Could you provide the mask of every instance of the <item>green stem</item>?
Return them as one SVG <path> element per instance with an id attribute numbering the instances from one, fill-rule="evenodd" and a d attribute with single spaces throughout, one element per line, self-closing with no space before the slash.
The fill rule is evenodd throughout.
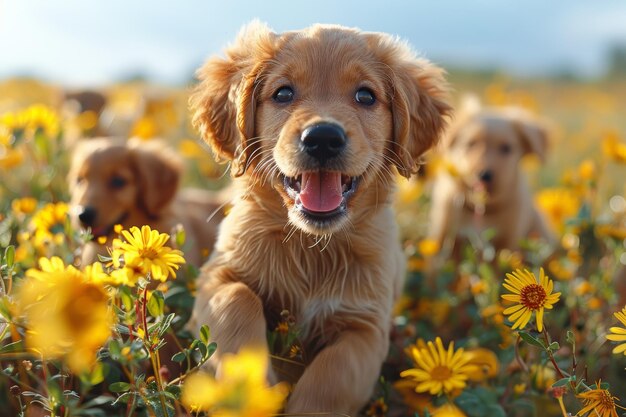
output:
<path id="1" fill-rule="evenodd" d="M 165 400 L 163 393 L 163 384 L 160 372 L 160 363 L 158 351 L 153 350 L 148 331 L 147 318 L 147 294 L 148 288 L 147 284 L 143 290 L 141 306 L 141 311 L 144 334 L 144 345 L 147 347 L 153 369 L 155 380 L 156 381 L 161 405 L 164 417 L 168 415 Z"/>

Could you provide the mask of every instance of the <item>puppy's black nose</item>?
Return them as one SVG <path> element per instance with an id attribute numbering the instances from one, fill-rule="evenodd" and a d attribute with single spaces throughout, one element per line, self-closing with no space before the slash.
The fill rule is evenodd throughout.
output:
<path id="1" fill-rule="evenodd" d="M 320 123 L 308 127 L 302 132 L 301 139 L 301 144 L 302 148 L 306 153 L 322 162 L 338 155 L 346 146 L 347 140 L 345 132 L 340 126 L 330 123 Z"/>
<path id="2" fill-rule="evenodd" d="M 79 213 L 78 217 L 81 223 L 85 226 L 93 226 L 94 223 L 96 219 L 97 213 L 96 209 L 90 206 L 85 206 L 87 207 L 83 207 L 82 211 Z"/>
<path id="3" fill-rule="evenodd" d="M 492 181 L 493 177 L 493 172 L 490 170 L 484 170 L 479 173 L 479 178 L 482 182 L 486 183 L 490 183 Z"/>

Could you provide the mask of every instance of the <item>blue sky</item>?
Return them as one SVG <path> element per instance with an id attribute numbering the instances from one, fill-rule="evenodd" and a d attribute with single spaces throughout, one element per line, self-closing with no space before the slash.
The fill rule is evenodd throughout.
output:
<path id="1" fill-rule="evenodd" d="M 414 48 L 439 64 L 476 67 L 495 66 L 520 75 L 533 75 L 567 68 L 578 74 L 594 76 L 603 73 L 607 48 L 614 42 L 626 43 L 626 0 L 593 1 L 589 0 L 432 0 L 428 1 L 390 0 L 381 1 L 281 0 L 181 0 L 177 2 L 158 0 L 0 0 L 0 80 L 15 75 L 32 75 L 74 86 L 96 86 L 112 82 L 130 74 L 141 73 L 163 83 L 185 83 L 193 71 L 207 56 L 217 53 L 234 37 L 242 25 L 255 18 L 266 22 L 277 31 L 297 29 L 316 23 L 336 23 L 368 30 L 390 32 L 408 40 Z"/>

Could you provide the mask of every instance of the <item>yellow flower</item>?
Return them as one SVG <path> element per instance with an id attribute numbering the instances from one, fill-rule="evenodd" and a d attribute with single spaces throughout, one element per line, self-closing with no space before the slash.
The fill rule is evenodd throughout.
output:
<path id="1" fill-rule="evenodd" d="M 14 149 L 0 144 L 0 168 L 7 170 L 18 166 L 22 163 L 24 159 L 24 155 L 21 149 Z"/>
<path id="2" fill-rule="evenodd" d="M 32 137 L 37 130 L 41 130 L 47 137 L 54 137 L 58 134 L 60 127 L 60 121 L 55 111 L 45 105 L 37 104 L 29 107 L 21 111 L 13 113 L 5 113 L 0 118 L 0 125 L 4 126 L 11 131 L 23 131 L 26 136 Z"/>
<path id="3" fill-rule="evenodd" d="M 618 240 L 622 240 L 626 239 L 626 225 L 612 224 L 600 224 L 595 226 L 595 232 L 596 236 L 601 237 L 610 237 L 614 238 Z"/>
<path id="4" fill-rule="evenodd" d="M 37 199 L 30 197 L 26 197 L 24 198 L 14 199 L 11 205 L 13 213 L 17 215 L 23 215 L 32 213 L 35 211 L 37 204 Z"/>
<path id="5" fill-rule="evenodd" d="M 621 142 L 616 132 L 608 132 L 604 137 L 602 145 L 603 153 L 608 157 L 614 161 L 620 163 L 626 163 L 626 144 Z"/>
<path id="6" fill-rule="evenodd" d="M 421 254 L 425 257 L 431 257 L 435 255 L 439 252 L 439 242 L 433 239 L 422 239 L 418 244 L 418 249 Z"/>
<path id="7" fill-rule="evenodd" d="M 383 397 L 380 397 L 371 403 L 366 411 L 366 416 L 377 417 L 383 417 L 387 415 L 388 407 Z"/>
<path id="8" fill-rule="evenodd" d="M 151 117 L 145 116 L 137 120 L 133 126 L 131 132 L 131 136 L 146 140 L 154 138 L 159 135 L 159 129 L 156 120 Z"/>
<path id="9" fill-rule="evenodd" d="M 54 257 L 48 258 L 43 257 L 38 260 L 39 269 L 33 268 L 26 270 L 26 276 L 41 282 L 45 283 L 49 273 L 64 272 L 69 271 L 67 272 L 72 273 L 76 269 L 70 265 L 68 268 L 60 257 L 52 256 Z"/>
<path id="10" fill-rule="evenodd" d="M 534 364 L 535 365 L 531 365 L 530 370 L 532 381 L 535 387 L 542 390 L 545 390 L 551 387 L 556 380 L 556 372 L 551 367 Z"/>
<path id="11" fill-rule="evenodd" d="M 626 328 L 618 327 L 612 327 L 608 330 L 612 333 L 606 336 L 608 340 L 620 342 L 626 342 Z M 615 312 L 614 314 L 617 319 L 626 327 L 626 307 L 624 307 L 621 312 Z M 626 356 L 626 343 L 621 343 L 613 349 L 613 354 L 618 354 L 622 353 Z"/>
<path id="12" fill-rule="evenodd" d="M 64 236 L 65 225 L 68 218 L 68 205 L 62 201 L 58 203 L 48 203 L 43 208 L 36 212 L 31 220 L 31 228 L 34 229 L 34 242 L 35 246 L 40 248 L 44 245 L 48 244 L 52 242 L 58 244 L 62 243 Z"/>
<path id="13" fill-rule="evenodd" d="M 94 364 L 96 351 L 106 342 L 111 333 L 114 317 L 109 307 L 109 299 L 101 285 L 88 281 L 83 273 L 72 266 L 65 266 L 61 259 L 56 257 L 49 259 L 43 258 L 39 260 L 40 269 L 30 269 L 17 294 L 18 305 L 25 318 L 27 327 L 26 340 L 27 346 L 49 359 L 64 359 L 72 371 L 79 373 L 88 369 Z"/>
<path id="14" fill-rule="evenodd" d="M 430 340 L 427 344 L 427 347 L 420 348 L 413 346 L 411 350 L 411 355 L 416 368 L 406 370 L 401 373 L 401 377 L 407 377 L 411 378 L 417 382 L 415 389 L 416 392 L 421 393 L 427 392 L 432 395 L 451 394 L 455 391 L 464 389 L 470 373 L 475 372 L 475 366 L 469 364 L 470 358 L 462 348 L 454 351 L 454 342 L 451 342 L 446 351 L 441 340 L 438 336 L 433 344 Z"/>
<path id="15" fill-rule="evenodd" d="M 474 349 L 471 349 L 466 352 L 470 364 L 476 366 L 473 371 L 468 373 L 468 378 L 473 381 L 481 381 L 488 378 L 492 378 L 497 375 L 499 368 L 499 362 L 496 354 L 491 350 L 483 348 L 478 348 Z"/>
<path id="16" fill-rule="evenodd" d="M 552 227 L 558 230 L 564 229 L 564 223 L 567 219 L 575 216 L 578 212 L 580 203 L 574 192 L 565 188 L 551 188 L 543 190 L 536 194 L 535 201 L 543 213 L 545 213 Z"/>
<path id="17" fill-rule="evenodd" d="M 601 381 L 599 380 L 596 384 L 597 388 L 575 395 L 582 400 L 584 407 L 575 415 L 578 416 L 588 413 L 588 416 L 609 417 L 618 417 L 615 400 L 620 400 L 616 397 L 612 396 L 608 390 L 601 388 Z M 617 407 L 624 409 L 622 406 L 617 405 Z"/>
<path id="18" fill-rule="evenodd" d="M 119 268 L 121 264 L 119 259 L 123 256 L 124 266 L 134 272 L 142 272 L 149 273 L 153 279 L 164 281 L 170 276 L 175 277 L 175 271 L 179 266 L 185 262 L 181 251 L 165 246 L 170 237 L 165 233 L 160 233 L 145 225 L 140 228 L 134 226 L 129 231 L 123 230 L 122 235 L 126 241 L 125 242 L 120 239 L 113 239 L 112 261 L 115 267 Z"/>
<path id="19" fill-rule="evenodd" d="M 398 187 L 397 198 L 398 202 L 402 204 L 408 204 L 417 200 L 423 191 L 423 184 L 416 179 L 408 180 L 402 177 L 398 176 L 398 180 L 396 182 Z"/>
<path id="20" fill-rule="evenodd" d="M 433 410 L 431 415 L 434 417 L 466 417 L 466 414 L 461 411 L 460 409 L 453 404 L 447 403 Z"/>
<path id="21" fill-rule="evenodd" d="M 287 393 L 287 387 L 283 382 L 270 388 L 266 381 L 269 362 L 267 355 L 260 351 L 248 350 L 244 349 L 236 355 L 224 355 L 222 359 L 222 373 L 220 379 L 216 380 L 206 374 L 196 373 L 187 378 L 183 387 L 182 400 L 184 405 L 194 411 L 200 410 L 209 412 L 212 417 L 264 417 L 272 415 L 281 409 Z"/>
<path id="22" fill-rule="evenodd" d="M 503 286 L 513 294 L 502 294 L 503 299 L 517 303 L 517 304 L 504 310 L 503 314 L 509 316 L 508 319 L 514 322 L 512 329 L 523 329 L 529 321 L 534 311 L 536 314 L 537 328 L 540 333 L 543 329 L 543 319 L 544 309 L 552 309 L 554 304 L 559 300 L 560 293 L 552 293 L 553 289 L 553 282 L 544 273 L 543 267 L 541 269 L 538 283 L 534 274 L 525 269 L 523 270 L 518 269 L 511 273 L 507 273 Z"/>
<path id="23" fill-rule="evenodd" d="M 179 152 L 185 157 L 191 159 L 200 159 L 204 157 L 208 152 L 202 147 L 198 141 L 189 139 L 182 139 L 179 145 Z"/>
<path id="24" fill-rule="evenodd" d="M 578 170 L 579 177 L 583 180 L 588 181 L 592 181 L 596 179 L 597 170 L 595 164 L 592 160 L 585 160 L 579 165 Z"/>
<path id="25" fill-rule="evenodd" d="M 93 264 L 85 266 L 83 273 L 85 278 L 88 282 L 101 283 L 111 283 L 111 278 L 104 270 L 103 265 L 99 262 L 94 262 Z"/>

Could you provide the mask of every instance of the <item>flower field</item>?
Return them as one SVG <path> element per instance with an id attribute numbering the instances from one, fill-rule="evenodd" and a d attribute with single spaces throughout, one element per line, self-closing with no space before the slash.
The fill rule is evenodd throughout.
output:
<path id="1" fill-rule="evenodd" d="M 433 171 L 427 161 L 421 177 L 410 181 L 398 179 L 397 213 L 408 261 L 406 290 L 396 307 L 390 352 L 369 405 L 361 413 L 366 416 L 620 416 L 626 408 L 626 187 L 626 82 L 615 80 L 596 81 L 534 80 L 451 72 L 455 103 L 469 90 L 489 106 L 518 105 L 550 121 L 552 135 L 546 164 L 530 158 L 523 163 L 537 203 L 560 240 L 556 250 L 530 238 L 520 251 L 495 251 L 486 234 L 481 245 L 463 248 L 461 259 L 437 262 L 439 247 L 426 237 Z M 140 82 L 113 85 L 101 91 L 107 104 L 94 110 L 59 87 L 28 78 L 0 81 L 0 416 L 277 416 L 290 389 L 285 383 L 269 386 L 265 378 L 268 359 L 251 350 L 225 360 L 220 381 L 198 371 L 216 349 L 207 326 L 197 336 L 184 329 L 192 308 L 197 269 L 184 261 L 185 233 L 153 230 L 148 227 L 116 228 L 109 255 L 90 265 L 79 265 L 81 247 L 92 236 L 71 226 L 67 175 L 72 148 L 80 138 L 110 133 L 150 140 L 160 138 L 174 146 L 185 160 L 184 184 L 219 190 L 229 181 L 189 124 L 186 89 L 151 86 Z M 286 311 L 281 324 L 267 333 L 273 360 L 301 361 L 303 357 L 298 339 L 298 324 Z M 166 245 L 171 238 L 182 251 Z"/>

